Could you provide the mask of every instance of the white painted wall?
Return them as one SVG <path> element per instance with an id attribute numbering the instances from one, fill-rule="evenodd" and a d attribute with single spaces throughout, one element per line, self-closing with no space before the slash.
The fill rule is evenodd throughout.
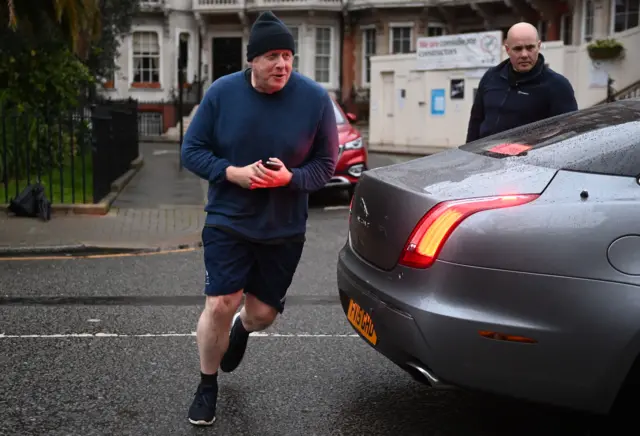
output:
<path id="1" fill-rule="evenodd" d="M 187 67 L 187 81 L 192 82 L 198 71 L 198 25 L 194 14 L 191 10 L 191 0 L 167 0 L 166 4 L 170 9 L 166 17 L 139 17 L 135 19 L 130 34 L 125 37 L 120 49 L 121 54 L 116 62 L 120 69 L 116 74 L 114 88 L 104 90 L 103 94 L 112 98 L 126 98 L 131 97 L 140 101 L 169 101 L 172 88 L 177 88 L 177 68 L 178 38 L 181 31 L 190 33 L 189 54 L 189 63 Z M 340 37 L 339 16 L 323 17 L 302 13 L 297 17 L 283 19 L 286 25 L 298 27 L 298 42 L 299 72 L 314 79 L 316 47 L 315 34 L 317 27 L 329 27 L 331 31 L 331 43 L 330 78 L 328 82 L 321 84 L 331 91 L 336 91 L 339 87 L 340 49 Z M 132 34 L 137 31 L 154 31 L 159 35 L 161 50 L 161 71 L 160 75 L 161 87 L 157 89 L 134 88 L 130 87 L 133 76 L 132 49 Z M 242 59 L 246 64 L 246 51 L 251 23 L 245 29 L 239 24 L 208 25 L 203 37 L 201 59 L 203 67 L 202 74 L 205 81 L 205 89 L 210 85 L 213 65 L 211 53 L 211 42 L 213 37 L 226 37 L 235 36 L 243 38 L 242 49 Z"/>
<path id="2" fill-rule="evenodd" d="M 169 99 L 170 91 L 175 82 L 174 78 L 172 58 L 175 52 L 174 44 L 176 36 L 173 32 L 168 32 L 163 18 L 152 18 L 147 17 L 135 19 L 130 33 L 124 37 L 119 50 L 121 55 L 115 60 L 119 70 L 115 73 L 114 88 L 102 91 L 105 96 L 116 99 L 127 98 L 131 97 L 142 102 L 158 102 Z M 132 54 L 133 33 L 137 31 L 149 31 L 154 32 L 159 36 L 160 52 L 160 88 L 136 88 L 130 87 L 134 76 Z"/>
<path id="3" fill-rule="evenodd" d="M 372 70 L 369 139 L 370 149 L 374 151 L 407 152 L 424 154 L 460 146 L 465 143 L 467 127 L 474 96 L 473 89 L 477 87 L 484 70 L 463 70 L 417 71 L 416 54 L 375 56 L 371 58 Z M 625 46 L 625 57 L 616 61 L 604 63 L 594 63 L 587 54 L 587 43 L 576 46 L 564 46 L 561 41 L 544 42 L 541 50 L 551 68 L 567 77 L 574 88 L 579 109 L 589 107 L 604 100 L 607 94 L 606 86 L 592 85 L 593 68 L 605 69 L 615 81 L 614 87 L 619 90 L 631 85 L 640 79 L 640 26 L 623 32 L 611 34 Z M 612 15 L 610 11 L 611 3 L 601 2 L 596 10 L 595 29 L 596 38 L 606 37 L 602 30 L 613 28 L 609 24 Z M 445 115 L 431 115 L 431 89 L 445 89 Z M 465 79 L 465 93 L 463 101 L 449 99 L 451 79 Z M 577 41 L 581 41 L 583 29 L 574 27 Z M 581 6 L 584 2 L 578 0 L 576 15 L 582 17 Z M 502 60 L 507 58 L 506 52 L 502 49 Z M 399 97 L 403 89 L 407 98 Z"/>

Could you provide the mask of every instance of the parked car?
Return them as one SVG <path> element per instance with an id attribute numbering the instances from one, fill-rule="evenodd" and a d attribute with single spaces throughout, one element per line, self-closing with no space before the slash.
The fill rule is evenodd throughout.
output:
<path id="1" fill-rule="evenodd" d="M 637 381 L 640 374 L 640 117 L 640 98 L 577 111 L 481 139 L 454 149 L 393 166 L 373 169 L 363 174 L 351 202 L 347 244 L 340 250 L 337 268 L 337 283 L 344 313 L 359 335 L 380 353 L 424 383 L 436 387 L 461 387 L 591 412 L 607 414 L 622 387 Z"/>
<path id="2" fill-rule="evenodd" d="M 339 156 L 334 175 L 326 185 L 326 188 L 332 188 L 346 189 L 351 197 L 353 191 L 363 172 L 368 169 L 368 152 L 361 133 L 352 123 L 356 121 L 356 116 L 351 113 L 345 113 L 339 105 L 332 99 L 336 120 L 338 126 L 339 142 Z"/>

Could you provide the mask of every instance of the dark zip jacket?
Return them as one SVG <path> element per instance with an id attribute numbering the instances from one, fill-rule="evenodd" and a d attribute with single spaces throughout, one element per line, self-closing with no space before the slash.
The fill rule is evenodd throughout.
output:
<path id="1" fill-rule="evenodd" d="M 467 135 L 467 143 L 472 141 L 517 127 L 565 113 L 578 110 L 573 87 L 565 77 L 546 66 L 544 58 L 540 53 L 536 66 L 530 71 L 526 73 L 518 73 L 514 71 L 508 59 L 487 71 L 480 81 L 475 99 L 471 111 Z"/>

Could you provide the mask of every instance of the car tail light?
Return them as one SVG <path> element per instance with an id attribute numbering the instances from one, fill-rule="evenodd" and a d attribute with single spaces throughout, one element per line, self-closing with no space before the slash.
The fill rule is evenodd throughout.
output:
<path id="1" fill-rule="evenodd" d="M 463 220 L 475 213 L 487 210 L 497 209 L 516 206 L 528 203 L 540 196 L 539 195 L 512 195 L 442 202 L 431 209 L 420 221 L 412 233 L 406 245 L 399 263 L 406 266 L 417 268 L 428 268 L 433 264 L 450 235 Z"/>

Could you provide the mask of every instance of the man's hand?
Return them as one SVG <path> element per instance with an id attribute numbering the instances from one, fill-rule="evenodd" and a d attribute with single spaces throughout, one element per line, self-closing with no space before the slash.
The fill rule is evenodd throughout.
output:
<path id="1" fill-rule="evenodd" d="M 257 161 L 252 164 L 242 167 L 235 167 L 231 166 L 227 167 L 226 172 L 226 176 L 227 180 L 242 187 L 246 189 L 250 189 L 252 184 L 252 177 L 253 177 L 259 174 L 257 164 L 261 161 Z"/>
<path id="2" fill-rule="evenodd" d="M 281 160 L 274 158 L 270 158 L 270 161 L 279 165 L 279 169 L 275 170 L 270 169 L 264 166 L 260 160 L 256 166 L 257 174 L 250 176 L 251 184 L 250 189 L 269 188 L 273 188 L 285 186 L 289 183 L 292 177 L 292 173 L 288 170 Z"/>

